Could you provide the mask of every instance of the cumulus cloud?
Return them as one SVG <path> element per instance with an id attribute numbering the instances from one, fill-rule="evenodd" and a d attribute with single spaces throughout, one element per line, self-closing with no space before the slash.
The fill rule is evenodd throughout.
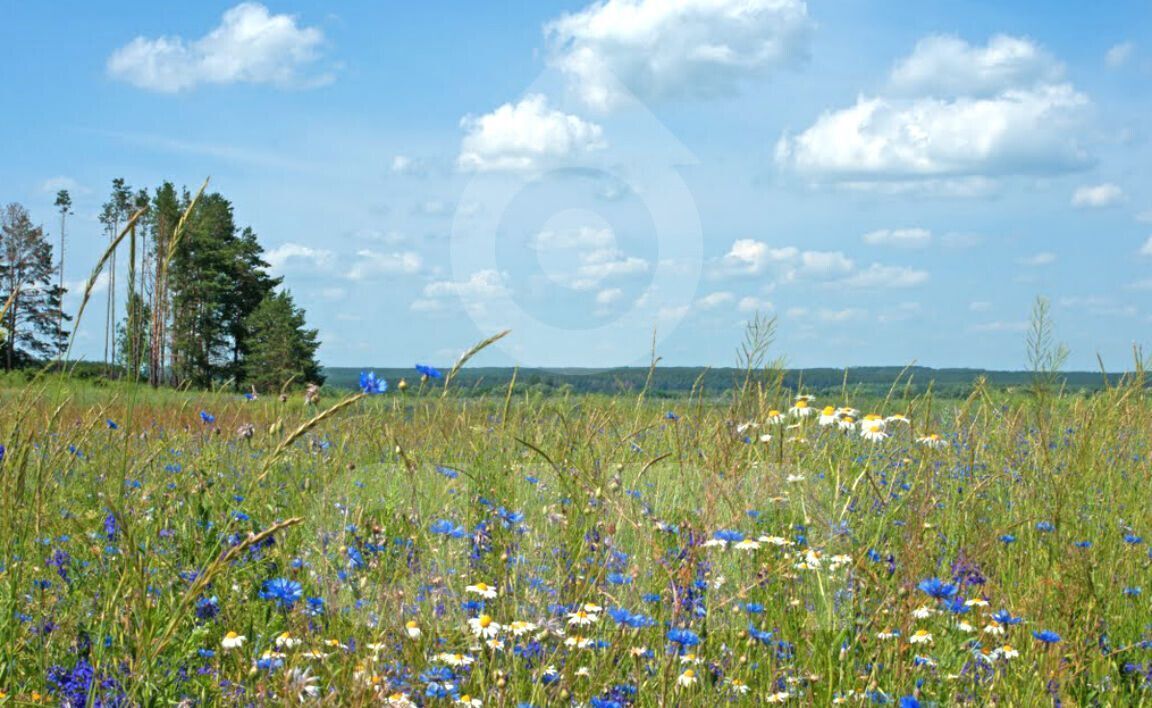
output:
<path id="1" fill-rule="evenodd" d="M 768 73 L 806 58 L 811 23 L 804 0 L 601 0 L 576 13 L 567 14 L 547 24 L 544 30 L 551 46 L 551 63 L 568 76 L 576 93 L 586 104 L 601 110 L 614 108 L 626 101 L 630 93 L 644 100 L 722 95 L 736 91 L 743 80 Z"/>
<path id="2" fill-rule="evenodd" d="M 1043 49 L 1027 39 L 1003 35 L 993 36 L 986 46 L 974 46 L 955 36 L 934 35 L 921 39 L 909 56 L 900 61 L 892 71 L 889 83 L 895 93 L 917 96 L 970 96 L 991 97 L 1005 91 L 1052 83 L 1060 80 L 1064 71 L 1062 65 Z"/>
<path id="3" fill-rule="evenodd" d="M 738 301 L 737 308 L 740 312 L 748 313 L 772 310 L 774 306 L 770 301 L 752 296 L 745 296 Z"/>
<path id="4" fill-rule="evenodd" d="M 616 288 L 607 288 L 597 293 L 595 300 L 598 305 L 605 306 L 610 305 L 620 300 L 623 295 L 623 290 Z"/>
<path id="5" fill-rule="evenodd" d="M 264 258 L 273 272 L 281 274 L 291 271 L 306 272 L 322 272 L 330 270 L 335 263 L 336 258 L 333 252 L 322 249 L 316 249 L 296 243 L 286 243 L 266 252 Z"/>
<path id="6" fill-rule="evenodd" d="M 906 228 L 902 229 L 883 229 L 870 232 L 863 236 L 863 241 L 869 245 L 880 246 L 887 246 L 912 249 L 927 247 L 931 241 L 932 236 L 929 230 L 921 228 Z"/>
<path id="7" fill-rule="evenodd" d="M 776 143 L 776 164 L 814 181 L 890 189 L 929 183 L 964 194 L 987 185 L 983 180 L 1008 175 L 1049 175 L 1084 169 L 1092 160 L 1078 138 L 1091 101 L 1061 78 L 1063 68 L 1044 51 L 1026 39 L 996 37 L 983 47 L 971 46 L 956 38 L 935 37 L 922 40 L 910 56 L 895 66 L 887 95 L 858 97 L 854 106 L 824 112 L 809 128 L 794 136 L 785 135 Z"/>
<path id="8" fill-rule="evenodd" d="M 456 296 L 465 301 L 479 302 L 509 295 L 511 291 L 507 285 L 505 275 L 497 271 L 488 269 L 474 272 L 465 281 L 435 281 L 426 285 L 423 291 L 425 298 L 440 298 Z"/>
<path id="9" fill-rule="evenodd" d="M 412 251 L 383 253 L 365 249 L 357 252 L 356 262 L 347 274 L 348 279 L 356 281 L 365 280 L 378 276 L 389 275 L 410 275 L 419 272 L 423 265 L 423 259 L 419 254 Z"/>
<path id="10" fill-rule="evenodd" d="M 590 290 L 598 288 L 603 281 L 645 273 L 651 268 L 647 260 L 626 254 L 614 248 L 605 248 L 581 255 L 579 264 L 572 275 L 562 279 L 572 288 L 578 290 Z"/>
<path id="11" fill-rule="evenodd" d="M 390 171 L 394 174 L 412 176 L 423 176 L 427 174 L 427 166 L 423 161 L 404 155 L 395 155 L 392 160 L 390 166 Z"/>
<path id="12" fill-rule="evenodd" d="M 1124 194 L 1121 188 L 1114 184 L 1105 183 L 1097 185 L 1080 187 L 1074 191 L 1071 200 L 1071 204 L 1076 207 L 1085 208 L 1097 208 L 1115 205 L 1123 200 Z"/>
<path id="13" fill-rule="evenodd" d="M 1115 69 L 1123 66 L 1128 63 L 1135 51 L 1135 47 L 1133 43 L 1129 42 L 1124 42 L 1113 46 L 1106 52 L 1105 61 L 1108 67 Z"/>
<path id="14" fill-rule="evenodd" d="M 616 242 L 611 229 L 585 226 L 568 229 L 546 229 L 535 234 L 530 241 L 530 246 L 537 250 L 574 249 L 601 249 L 610 247 Z"/>
<path id="15" fill-rule="evenodd" d="M 703 296 L 696 301 L 696 307 L 703 310 L 712 309 L 731 302 L 734 300 L 734 296 L 731 292 L 723 291 L 719 291 Z"/>
<path id="16" fill-rule="evenodd" d="M 853 260 L 840 251 L 802 250 L 793 246 L 775 248 L 754 239 L 741 239 L 734 242 L 729 251 L 715 263 L 713 274 L 726 277 L 770 275 L 782 282 L 814 281 L 847 288 L 904 288 L 919 285 L 927 281 L 930 276 L 927 272 L 910 268 L 873 263 L 866 268 L 859 268 Z"/>
<path id="17" fill-rule="evenodd" d="M 238 83 L 269 84 L 281 87 L 306 87 L 326 83 L 332 76 L 324 74 L 306 76 L 302 73 L 319 59 L 324 37 L 320 29 L 299 26 L 294 15 L 272 14 L 260 3 L 244 2 L 226 11 L 220 24 L 203 37 L 189 41 L 175 35 L 153 38 L 137 37 L 128 44 L 114 51 L 106 63 L 109 76 L 146 90 L 173 93 L 192 89 L 201 84 L 229 84 Z"/>
<path id="18" fill-rule="evenodd" d="M 1140 255 L 1147 256 L 1152 256 L 1152 236 L 1149 236 L 1139 251 Z"/>
<path id="19" fill-rule="evenodd" d="M 800 252 L 797 248 L 789 246 L 781 248 L 774 248 L 765 243 L 751 239 L 741 239 L 734 242 L 728 253 L 721 260 L 721 265 L 724 270 L 734 274 L 757 275 L 764 272 L 770 265 L 788 262 L 797 258 Z"/>
<path id="20" fill-rule="evenodd" d="M 480 116 L 467 116 L 460 122 L 465 134 L 457 163 L 459 168 L 470 172 L 533 170 L 606 147 L 601 126 L 549 107 L 546 96 L 533 93 L 515 104 L 507 103 L 488 114 Z"/>

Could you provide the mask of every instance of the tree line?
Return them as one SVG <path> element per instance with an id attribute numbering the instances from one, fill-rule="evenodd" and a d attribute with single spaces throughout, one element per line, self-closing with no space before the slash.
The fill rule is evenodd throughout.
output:
<path id="1" fill-rule="evenodd" d="M 118 177 L 99 213 L 101 245 L 106 248 L 99 275 L 108 288 L 104 313 L 104 374 L 162 385 L 203 388 L 226 384 L 245 389 L 274 390 L 288 383 L 322 383 L 323 376 L 316 358 L 318 332 L 306 326 L 304 310 L 297 306 L 281 278 L 271 275 L 260 243 L 252 228 L 238 226 L 231 202 L 218 192 L 194 194 L 167 181 L 152 190 L 134 190 Z M 0 305 L 3 309 L 3 365 L 6 370 L 43 364 L 68 353 L 71 314 L 64 312 L 64 258 L 69 217 L 73 215 L 71 194 L 61 189 L 55 201 L 59 217 L 59 259 L 53 259 L 53 246 L 46 232 L 20 203 L 9 204 L 0 215 Z"/>

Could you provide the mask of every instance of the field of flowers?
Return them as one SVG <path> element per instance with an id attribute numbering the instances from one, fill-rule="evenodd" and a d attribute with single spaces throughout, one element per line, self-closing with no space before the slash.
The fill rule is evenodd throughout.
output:
<path id="1" fill-rule="evenodd" d="M 0 700 L 71 705 L 270 705 L 293 702 L 339 705 L 798 705 L 863 704 L 1134 705 L 1152 702 L 1152 616 L 1144 587 L 1152 593 L 1150 403 L 1140 380 L 1091 395 L 1030 396 L 978 389 L 965 401 L 893 393 L 884 400 L 852 400 L 851 390 L 814 399 L 766 382 L 735 393 L 655 402 L 642 396 L 461 399 L 432 379 L 402 391 L 366 376 L 359 395 L 325 392 L 321 399 L 81 387 L 51 380 L 0 392 L 0 604 Z"/>

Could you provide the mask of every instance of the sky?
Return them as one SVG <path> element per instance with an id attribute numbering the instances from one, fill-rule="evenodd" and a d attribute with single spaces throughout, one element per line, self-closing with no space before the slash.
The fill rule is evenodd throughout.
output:
<path id="1" fill-rule="evenodd" d="M 1057 338 L 1069 346 L 1072 369 L 1127 369 L 1135 346 L 1152 347 L 1152 7 L 1146 1 L 1110 3 L 863 0 L 602 0 L 598 2 L 473 3 L 299 2 L 95 3 L 0 1 L 0 60 L 5 78 L 0 202 L 22 202 L 56 241 L 55 191 L 68 188 L 76 205 L 67 232 L 66 309 L 71 309 L 105 242 L 97 215 L 115 177 L 151 190 L 165 179 L 195 189 L 204 179 L 234 203 L 236 220 L 256 230 L 271 265 L 320 332 L 322 363 L 333 366 L 448 364 L 474 341 L 507 327 L 513 332 L 477 364 L 598 367 L 648 364 L 653 348 L 665 365 L 732 365 L 747 322 L 758 313 L 778 318 L 774 352 L 792 366 L 922 365 L 1025 369 L 1028 316 L 1037 296 L 1049 298 Z M 104 289 L 78 327 L 75 355 L 102 358 Z"/>

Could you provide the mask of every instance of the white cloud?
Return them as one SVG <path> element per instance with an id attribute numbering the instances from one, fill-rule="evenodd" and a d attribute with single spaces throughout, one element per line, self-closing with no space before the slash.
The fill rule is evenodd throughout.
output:
<path id="1" fill-rule="evenodd" d="M 932 236 L 929 230 L 921 228 L 906 228 L 902 229 L 883 229 L 870 232 L 863 236 L 864 242 L 870 245 L 879 246 L 889 246 L 903 248 L 924 248 L 930 244 Z"/>
<path id="2" fill-rule="evenodd" d="M 1105 183 L 1100 185 L 1080 187 L 1074 191 L 1071 200 L 1071 205 L 1078 207 L 1098 208 L 1114 205 L 1124 200 L 1124 194 L 1121 188 L 1114 184 Z"/>
<path id="3" fill-rule="evenodd" d="M 601 249 L 611 247 L 615 242 L 614 234 L 611 229 L 585 226 L 568 229 L 547 229 L 539 232 L 532 237 L 529 245 L 534 249 L 544 251 L 566 249 Z"/>
<path id="4" fill-rule="evenodd" d="M 728 253 L 720 261 L 725 270 L 739 274 L 756 275 L 765 271 L 771 264 L 791 261 L 797 258 L 800 251 L 794 247 L 774 248 L 765 243 L 751 239 L 741 239 L 734 242 Z"/>
<path id="5" fill-rule="evenodd" d="M 1133 43 L 1129 42 L 1124 42 L 1112 46 L 1107 52 L 1105 56 L 1105 61 L 1109 68 L 1118 68 L 1123 66 L 1128 63 L 1135 51 L 1135 47 Z"/>
<path id="6" fill-rule="evenodd" d="M 904 288 L 919 285 L 927 281 L 930 276 L 927 272 L 910 268 L 874 263 L 864 269 L 859 269 L 853 260 L 840 251 L 804 251 L 792 246 L 773 248 L 762 242 L 751 239 L 736 240 L 726 255 L 715 264 L 714 274 L 721 276 L 758 275 L 770 273 L 783 282 L 815 281 L 850 288 Z"/>
<path id="7" fill-rule="evenodd" d="M 357 252 L 357 260 L 355 264 L 347 274 L 348 279 L 356 281 L 366 280 L 376 276 L 387 275 L 405 274 L 409 275 L 419 272 L 423 265 L 423 259 L 419 254 L 411 251 L 386 253 L 381 253 L 365 249 Z"/>
<path id="8" fill-rule="evenodd" d="M 390 168 L 391 172 L 395 174 L 413 176 L 422 176 L 427 174 L 427 166 L 421 161 L 405 155 L 397 155 L 393 157 Z"/>
<path id="9" fill-rule="evenodd" d="M 598 305 L 607 306 L 619 301 L 623 294 L 623 291 L 617 288 L 612 288 L 608 289 L 604 289 L 597 293 L 595 300 Z"/>
<path id="10" fill-rule="evenodd" d="M 1020 259 L 1019 263 L 1026 266 L 1035 267 L 1039 267 L 1049 265 L 1055 262 L 1057 258 L 1055 254 L 1050 252 L 1040 252 L 1028 257 Z"/>
<path id="11" fill-rule="evenodd" d="M 955 36 L 933 35 L 920 40 L 910 55 L 899 62 L 891 73 L 890 85 L 895 93 L 918 96 L 994 96 L 1004 91 L 1056 82 L 1063 76 L 1063 67 L 1051 55 L 1027 39 L 1003 35 L 993 36 L 985 47 L 974 46 Z"/>
<path id="12" fill-rule="evenodd" d="M 739 311 L 748 313 L 752 312 L 769 311 L 773 309 L 773 303 L 767 300 L 751 296 L 747 296 L 740 299 L 737 305 Z"/>
<path id="13" fill-rule="evenodd" d="M 483 270 L 472 273 L 466 281 L 436 281 L 425 286 L 423 293 L 426 298 L 440 298 L 452 296 L 458 296 L 467 303 L 471 301 L 479 302 L 509 295 L 511 291 L 506 284 L 506 278 L 503 274 L 494 270 Z"/>
<path id="14" fill-rule="evenodd" d="M 544 30 L 552 46 L 552 63 L 568 76 L 578 96 L 589 105 L 601 110 L 620 106 L 631 92 L 644 100 L 680 97 L 703 97 L 734 93 L 743 79 L 763 75 L 800 61 L 807 55 L 807 41 L 811 23 L 804 0 L 602 0 L 547 24 Z"/>
<path id="15" fill-rule="evenodd" d="M 1138 254 L 1145 256 L 1152 256 L 1152 236 L 1149 236 L 1148 238 L 1140 249 Z"/>
<path id="16" fill-rule="evenodd" d="M 696 301 L 697 308 L 705 310 L 712 309 L 733 301 L 734 296 L 731 292 L 719 291 L 707 295 L 700 298 Z"/>
<path id="17" fill-rule="evenodd" d="M 497 171 L 532 170 L 605 147 L 602 128 L 598 125 L 549 107 L 545 96 L 533 93 L 515 104 L 506 103 L 491 113 L 479 117 L 467 116 L 460 121 L 465 133 L 457 163 L 461 169 L 469 171 Z"/>
<path id="18" fill-rule="evenodd" d="M 614 248 L 606 248 L 581 255 L 581 262 L 571 277 L 565 279 L 569 286 L 577 290 L 590 290 L 598 288 L 604 280 L 646 273 L 651 265 L 646 260 L 633 256 L 629 256 Z"/>
<path id="19" fill-rule="evenodd" d="M 916 180 L 930 178 L 1059 173 L 1079 169 L 1089 164 L 1089 158 L 1076 139 L 1075 129 L 1089 100 L 1066 84 L 1025 91 L 1010 91 L 993 98 L 921 99 L 906 101 L 860 97 L 854 107 L 823 114 L 815 124 L 794 138 L 783 136 L 776 146 L 777 164 L 818 180 L 849 182 Z"/>
<path id="20" fill-rule="evenodd" d="M 973 301 L 969 303 L 968 309 L 973 312 L 982 312 L 989 311 L 992 307 L 992 303 L 987 301 Z"/>
<path id="21" fill-rule="evenodd" d="M 985 47 L 973 47 L 957 39 L 937 37 L 922 40 L 910 57 L 898 64 L 890 80 L 891 94 L 871 97 L 859 96 L 852 107 L 824 112 L 811 126 L 796 136 L 784 135 L 776 145 L 776 164 L 815 181 L 894 191 L 908 191 L 911 185 L 964 194 L 987 192 L 989 178 L 1010 175 L 1036 175 L 1068 172 L 1089 166 L 1091 159 L 1078 137 L 1091 101 L 1067 83 L 1056 83 L 1063 69 L 1050 56 L 1026 40 L 997 36 Z"/>
<path id="22" fill-rule="evenodd" d="M 128 44 L 116 50 L 108 59 L 107 70 L 112 77 L 147 90 L 172 93 L 189 90 L 200 84 L 226 84 L 239 83 L 270 84 L 282 87 L 314 86 L 329 81 L 331 76 L 302 77 L 301 70 L 318 60 L 324 37 L 320 29 L 298 26 L 295 16 L 284 14 L 273 15 L 260 3 L 244 2 L 226 11 L 219 26 L 201 38 L 189 41 L 177 36 L 154 38 L 137 37 Z"/>
<path id="23" fill-rule="evenodd" d="M 330 269 L 335 262 L 335 254 L 328 250 L 316 249 L 296 243 L 287 243 L 266 252 L 264 257 L 273 272 L 283 273 L 291 269 L 308 269 L 314 271 L 322 271 Z"/>
<path id="24" fill-rule="evenodd" d="M 928 281 L 930 275 L 925 271 L 899 266 L 891 266 L 873 263 L 866 269 L 859 271 L 836 283 L 845 287 L 874 289 L 872 288 L 905 288 L 918 286 Z"/>
<path id="25" fill-rule="evenodd" d="M 830 252 L 822 251 L 804 251 L 800 253 L 799 265 L 790 272 L 790 278 L 798 278 L 808 276 L 818 278 L 826 278 L 851 272 L 855 266 L 854 262 L 839 251 Z"/>

